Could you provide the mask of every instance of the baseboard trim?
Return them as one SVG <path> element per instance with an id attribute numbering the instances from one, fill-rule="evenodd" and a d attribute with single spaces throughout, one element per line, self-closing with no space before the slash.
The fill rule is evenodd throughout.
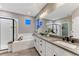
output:
<path id="1" fill-rule="evenodd" d="M 0 50 L 0 55 L 3 54 L 8 53 L 8 49 L 2 49 L 4 50 Z"/>
<path id="2" fill-rule="evenodd" d="M 3 49 L 1 50 L 0 51 L 9 50 L 7 49 Z"/>

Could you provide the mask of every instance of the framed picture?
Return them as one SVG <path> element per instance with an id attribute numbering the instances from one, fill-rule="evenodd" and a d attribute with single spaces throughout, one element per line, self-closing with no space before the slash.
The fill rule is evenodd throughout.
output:
<path id="1" fill-rule="evenodd" d="M 26 19 L 25 20 L 25 25 L 27 25 L 27 26 L 31 24 L 31 20 L 28 18 Z"/>

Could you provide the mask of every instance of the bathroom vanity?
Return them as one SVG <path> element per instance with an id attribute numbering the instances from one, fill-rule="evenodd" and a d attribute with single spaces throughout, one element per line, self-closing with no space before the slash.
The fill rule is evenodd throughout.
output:
<path id="1" fill-rule="evenodd" d="M 55 37 L 51 37 L 43 36 L 37 33 L 36 33 L 32 36 L 34 36 L 34 41 L 35 39 L 34 44 L 34 45 L 36 49 L 41 56 L 78 56 L 79 54 L 79 46 L 78 45 L 74 45 L 74 44 L 62 41 L 62 38 Z"/>

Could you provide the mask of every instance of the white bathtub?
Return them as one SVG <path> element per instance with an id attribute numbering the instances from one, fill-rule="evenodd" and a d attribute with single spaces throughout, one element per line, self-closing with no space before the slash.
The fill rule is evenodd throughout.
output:
<path id="1" fill-rule="evenodd" d="M 32 34 L 33 33 L 25 33 L 20 35 L 23 35 L 23 40 L 19 41 L 12 42 L 14 43 L 10 46 L 13 46 L 11 48 L 12 52 L 15 52 L 20 51 L 26 49 L 33 48 L 34 46 L 34 40 Z"/>

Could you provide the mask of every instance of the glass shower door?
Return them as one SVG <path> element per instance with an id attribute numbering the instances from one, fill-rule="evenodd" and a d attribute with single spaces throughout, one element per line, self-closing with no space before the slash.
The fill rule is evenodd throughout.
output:
<path id="1" fill-rule="evenodd" d="M 67 37 L 68 37 L 68 23 L 64 23 L 63 25 L 62 23 L 62 36 Z"/>
<path id="2" fill-rule="evenodd" d="M 8 42 L 11 42 L 13 39 L 13 22 L 12 24 L 13 21 L 12 20 L 4 19 L 0 19 L 0 50 L 7 49 L 8 49 Z"/>

